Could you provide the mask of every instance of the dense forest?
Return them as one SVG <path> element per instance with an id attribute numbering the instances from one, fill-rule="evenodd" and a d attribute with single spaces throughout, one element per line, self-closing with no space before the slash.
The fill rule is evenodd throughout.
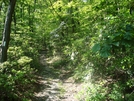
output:
<path id="1" fill-rule="evenodd" d="M 59 56 L 62 58 L 57 62 L 55 62 L 52 66 L 57 69 L 63 69 L 67 70 L 71 72 L 76 82 L 82 83 L 84 82 L 87 86 L 85 90 L 79 94 L 79 101 L 134 101 L 134 45 L 133 47 L 134 39 L 134 4 L 133 0 L 0 0 L 0 33 L 0 40 L 1 45 L 0 50 L 0 101 L 33 101 L 34 91 L 34 87 L 37 82 L 37 77 L 36 75 L 43 71 L 42 66 L 40 63 L 40 57 L 42 53 L 47 57 L 54 57 Z"/>

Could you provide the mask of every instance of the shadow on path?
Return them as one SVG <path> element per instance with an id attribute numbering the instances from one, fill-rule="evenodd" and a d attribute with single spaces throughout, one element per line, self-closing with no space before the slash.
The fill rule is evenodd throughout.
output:
<path id="1" fill-rule="evenodd" d="M 44 54 L 41 54 L 40 58 L 40 62 L 42 66 L 40 67 L 42 67 L 37 74 L 37 83 L 35 85 L 36 90 L 35 91 L 34 97 L 32 101 L 77 101 L 79 100 L 75 99 L 75 95 L 80 89 L 81 88 L 81 84 L 76 84 L 73 79 L 73 72 L 69 72 L 71 71 L 65 69 L 64 67 L 60 66 L 55 68 L 55 66 L 53 64 L 57 63 L 57 61 L 61 61 L 61 58 L 57 56 L 57 57 L 46 58 Z"/>

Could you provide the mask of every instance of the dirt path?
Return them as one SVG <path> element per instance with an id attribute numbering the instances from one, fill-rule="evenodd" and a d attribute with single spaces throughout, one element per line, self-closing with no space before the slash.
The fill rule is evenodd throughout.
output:
<path id="1" fill-rule="evenodd" d="M 40 56 L 40 61 L 43 66 L 43 68 L 41 72 L 38 76 L 38 80 L 37 89 L 34 95 L 35 95 L 35 99 L 32 101 L 80 101 L 77 98 L 77 94 L 82 88 L 82 84 L 78 83 L 75 83 L 71 72 L 60 67 L 60 70 L 59 68 L 55 68 L 51 65 L 55 62 L 61 59 L 59 57 L 47 58 L 43 55 Z"/>

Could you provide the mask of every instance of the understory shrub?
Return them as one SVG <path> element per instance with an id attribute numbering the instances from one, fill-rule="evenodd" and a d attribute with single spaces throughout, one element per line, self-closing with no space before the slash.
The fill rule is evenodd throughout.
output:
<path id="1" fill-rule="evenodd" d="M 8 60 L 0 65 L 0 100 L 3 101 L 27 101 L 31 98 L 33 94 L 34 89 L 33 85 L 35 81 L 36 83 L 35 77 L 35 73 L 36 73 L 39 66 L 39 62 L 38 47 L 39 47 L 34 40 L 35 39 L 30 38 L 30 36 L 25 37 L 20 35 L 15 35 L 11 34 L 12 38 L 10 42 L 10 46 L 8 49 Z"/>
<path id="2" fill-rule="evenodd" d="M 35 70 L 36 69 L 30 68 L 30 62 L 33 60 L 25 56 L 24 56 L 22 57 L 16 61 L 8 61 L 0 65 L 0 97 L 1 101 L 19 101 L 17 100 L 22 101 L 20 100 L 28 101 L 25 99 L 31 98 L 29 97 L 33 95 L 31 95 L 33 91 L 32 83 L 35 82 L 34 76 Z"/>

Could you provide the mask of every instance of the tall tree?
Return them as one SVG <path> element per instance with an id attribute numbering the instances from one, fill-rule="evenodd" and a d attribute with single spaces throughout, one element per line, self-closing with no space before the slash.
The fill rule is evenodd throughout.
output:
<path id="1" fill-rule="evenodd" d="M 16 1 L 17 0 L 10 0 L 9 3 L 8 9 L 7 10 L 7 14 L 5 19 L 5 23 L 3 32 L 3 36 L 1 50 L 2 48 L 1 57 L 1 62 L 5 62 L 7 59 L 7 52 L 10 39 L 11 26 L 12 16 L 14 12 Z"/>

